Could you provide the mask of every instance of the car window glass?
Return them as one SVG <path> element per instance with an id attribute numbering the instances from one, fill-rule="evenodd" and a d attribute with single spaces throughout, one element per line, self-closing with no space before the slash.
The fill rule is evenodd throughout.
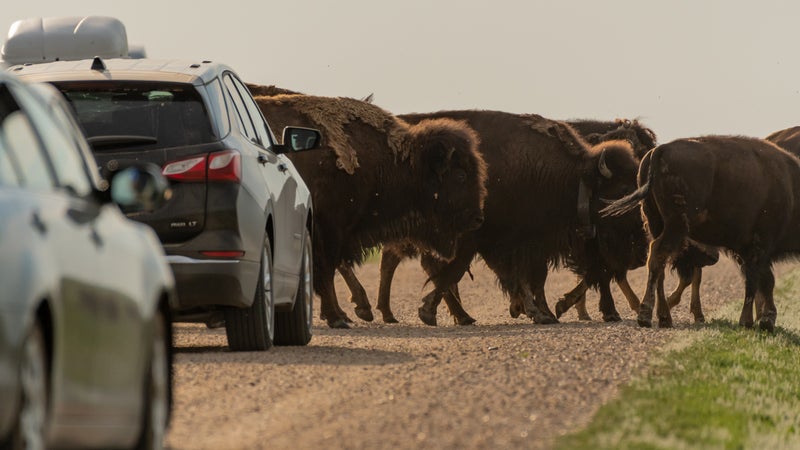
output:
<path id="1" fill-rule="evenodd" d="M 22 185 L 32 189 L 51 190 L 53 186 L 53 180 L 46 161 L 38 138 L 28 118 L 21 110 L 17 110 L 4 117 L 0 129 L 0 137 L 8 153 L 11 160 L 15 161 L 19 168 L 22 179 Z"/>
<path id="2" fill-rule="evenodd" d="M 238 79 L 231 77 L 243 100 L 254 125 L 255 131 L 261 144 L 265 146 L 270 146 L 269 135 L 265 121 L 258 106 L 253 99 L 249 91 Z"/>
<path id="3" fill-rule="evenodd" d="M 85 134 L 95 150 L 111 147 L 134 147 L 138 150 L 195 145 L 213 142 L 216 140 L 209 115 L 202 98 L 193 85 L 186 83 L 129 82 L 58 82 L 57 86 L 69 101 Z"/>
<path id="4" fill-rule="evenodd" d="M 47 108 L 42 102 L 24 94 L 19 96 L 19 101 L 29 111 L 31 119 L 35 124 L 51 162 L 60 186 L 79 196 L 87 196 L 92 190 L 92 185 L 80 148 L 76 146 L 75 138 L 68 133 L 63 125 L 52 119 L 52 108 Z"/>
<path id="5" fill-rule="evenodd" d="M 218 122 L 219 128 L 218 132 L 221 138 L 227 136 L 230 131 L 230 123 L 227 104 L 223 91 L 220 80 L 216 78 L 206 86 L 208 91 L 209 102 L 213 105 L 210 107 L 218 112 L 219 118 Z"/>
<path id="6" fill-rule="evenodd" d="M 242 129 L 245 135 L 252 140 L 257 140 L 257 136 L 253 127 L 253 124 L 241 97 L 238 92 L 230 76 L 231 75 L 226 75 L 224 81 L 227 91 L 233 102 L 234 108 L 239 117 L 240 123 L 244 128 Z"/>
<path id="7" fill-rule="evenodd" d="M 14 160 L 9 147 L 6 143 L 4 128 L 5 118 L 17 109 L 16 103 L 10 94 L 6 85 L 0 85 L 0 185 L 12 186 L 16 186 L 20 184 L 20 180 L 17 174 L 18 170 L 18 166 Z"/>

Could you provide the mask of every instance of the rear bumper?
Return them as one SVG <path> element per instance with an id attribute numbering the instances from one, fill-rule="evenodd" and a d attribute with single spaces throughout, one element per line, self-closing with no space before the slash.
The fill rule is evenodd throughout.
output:
<path id="1" fill-rule="evenodd" d="M 167 260 L 170 264 L 175 278 L 178 297 L 179 310 L 213 306 L 249 307 L 252 303 L 259 274 L 259 264 L 250 261 L 238 260 L 197 259 L 178 255 L 167 255 Z"/>

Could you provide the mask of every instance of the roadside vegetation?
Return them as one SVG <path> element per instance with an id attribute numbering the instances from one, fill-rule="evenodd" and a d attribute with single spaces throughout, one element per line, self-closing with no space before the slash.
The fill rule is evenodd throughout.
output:
<path id="1" fill-rule="evenodd" d="M 656 357 L 640 377 L 621 389 L 618 397 L 600 408 L 588 426 L 577 433 L 563 437 L 555 443 L 558 449 L 800 449 L 800 269 L 796 269 L 776 282 L 775 294 L 778 316 L 775 332 L 771 334 L 754 329 L 745 329 L 737 326 L 742 301 L 731 301 L 711 322 L 680 333 L 675 342 Z"/>

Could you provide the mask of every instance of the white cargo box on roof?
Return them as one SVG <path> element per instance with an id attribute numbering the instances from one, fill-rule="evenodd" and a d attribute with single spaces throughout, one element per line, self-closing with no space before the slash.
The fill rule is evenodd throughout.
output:
<path id="1" fill-rule="evenodd" d="M 103 16 L 86 16 L 84 17 L 57 17 L 31 18 L 17 21 L 13 23 L 0 53 L 1 60 L 8 65 L 85 59 L 97 56 L 104 58 L 128 58 L 128 44 L 126 31 L 122 22 L 115 18 Z"/>

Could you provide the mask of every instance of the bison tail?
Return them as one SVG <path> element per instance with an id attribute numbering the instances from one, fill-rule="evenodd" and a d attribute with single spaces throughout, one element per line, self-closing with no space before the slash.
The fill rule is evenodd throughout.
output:
<path id="1" fill-rule="evenodd" d="M 626 196 L 611 202 L 609 205 L 600 210 L 600 214 L 604 217 L 611 216 L 618 216 L 623 215 L 633 210 L 640 204 L 641 200 L 645 198 L 649 192 L 649 182 L 632 193 Z"/>
<path id="2" fill-rule="evenodd" d="M 639 182 L 640 186 L 637 190 L 626 196 L 613 201 L 607 206 L 599 211 L 603 217 L 624 215 L 637 207 L 640 203 L 649 193 L 650 185 L 660 153 L 660 148 L 657 147 L 646 154 L 640 165 Z M 643 170 L 647 170 L 646 174 L 641 173 Z"/>

